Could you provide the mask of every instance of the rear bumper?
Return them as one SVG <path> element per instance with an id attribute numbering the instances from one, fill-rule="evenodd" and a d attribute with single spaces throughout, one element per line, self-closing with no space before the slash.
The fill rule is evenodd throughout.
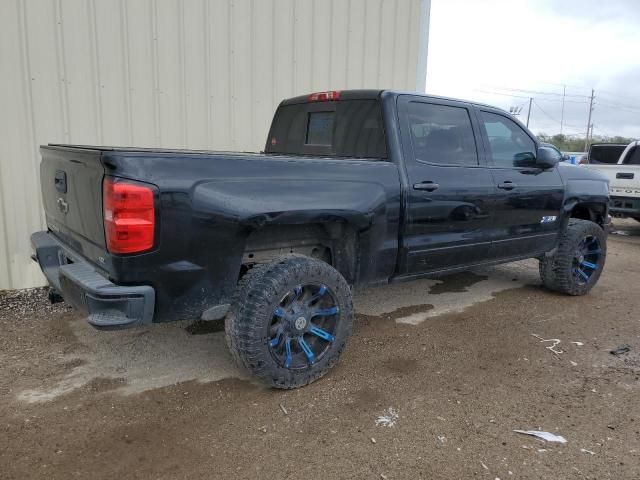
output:
<path id="1" fill-rule="evenodd" d="M 640 198 L 632 197 L 611 196 L 609 207 L 610 212 L 613 216 L 640 217 Z"/>
<path id="2" fill-rule="evenodd" d="M 95 270 L 91 265 L 65 246 L 51 234 L 43 231 L 31 234 L 31 242 L 34 253 L 33 259 L 38 262 L 51 287 L 76 309 L 86 314 L 89 323 L 99 329 L 117 329 L 128 328 L 151 323 L 154 315 L 155 291 L 151 286 L 117 286 Z"/>

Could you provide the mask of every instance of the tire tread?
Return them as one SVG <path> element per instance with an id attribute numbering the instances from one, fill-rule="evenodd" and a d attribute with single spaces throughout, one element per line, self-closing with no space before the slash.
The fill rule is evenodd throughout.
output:
<path id="1" fill-rule="evenodd" d="M 291 254 L 282 256 L 268 263 L 256 265 L 245 274 L 239 282 L 234 295 L 231 308 L 225 320 L 225 335 L 227 344 L 234 360 L 237 364 L 258 378 L 261 382 L 273 387 L 284 389 L 296 388 L 311 383 L 322 376 L 337 363 L 351 331 L 353 309 L 350 289 L 341 274 L 324 262 L 301 255 Z M 328 361 L 318 363 L 307 370 L 295 371 L 277 368 L 271 358 L 265 358 L 264 339 L 260 329 L 256 327 L 255 319 L 273 300 L 274 295 L 278 295 L 278 282 L 292 275 L 304 275 L 310 273 L 331 276 L 332 283 L 347 294 L 347 308 L 341 314 L 340 322 L 347 331 L 346 335 L 337 340 L 338 344 L 336 349 L 328 353 Z"/>
<path id="2" fill-rule="evenodd" d="M 579 219 L 570 219 L 565 232 L 561 237 L 556 251 L 551 255 L 546 255 L 540 260 L 539 267 L 540 276 L 543 284 L 548 289 L 573 296 L 584 295 L 596 284 L 602 271 L 606 257 L 606 235 L 599 225 L 591 221 Z M 593 235 L 599 238 L 602 251 L 602 258 L 600 268 L 594 272 L 592 276 L 586 284 L 580 285 L 575 279 L 571 271 L 574 250 L 579 242 L 588 235 Z"/>

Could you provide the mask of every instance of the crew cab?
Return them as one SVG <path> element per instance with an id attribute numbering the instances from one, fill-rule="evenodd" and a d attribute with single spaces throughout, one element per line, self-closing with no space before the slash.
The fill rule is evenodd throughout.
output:
<path id="1" fill-rule="evenodd" d="M 640 141 L 634 141 L 627 145 L 619 156 L 617 162 L 613 164 L 597 164 L 591 163 L 585 166 L 586 168 L 598 171 L 605 175 L 609 179 L 610 185 L 610 210 L 613 215 L 619 217 L 630 217 L 640 221 Z"/>
<path id="2" fill-rule="evenodd" d="M 598 172 L 561 165 L 558 151 L 543 147 L 527 128 L 502 110 L 490 106 L 446 98 L 384 90 L 323 91 L 282 101 L 275 113 L 263 154 L 50 144 L 41 148 L 41 186 L 48 230 L 32 234 L 34 255 L 51 285 L 52 298 L 62 298 L 86 314 L 90 324 L 102 330 L 184 319 L 225 320 L 227 342 L 236 361 L 266 384 L 278 388 L 295 388 L 319 378 L 337 361 L 350 335 L 353 317 L 352 288 L 401 281 L 537 257 L 544 286 L 573 296 L 587 293 L 597 281 L 605 263 L 609 184 Z"/>

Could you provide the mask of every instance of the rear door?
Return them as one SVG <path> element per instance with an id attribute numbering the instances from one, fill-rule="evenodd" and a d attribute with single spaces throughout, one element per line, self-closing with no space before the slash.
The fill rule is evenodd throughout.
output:
<path id="1" fill-rule="evenodd" d="M 551 169 L 543 170 L 535 166 L 536 142 L 528 132 L 512 119 L 498 111 L 479 109 L 478 113 L 488 161 L 495 186 L 495 212 L 493 236 L 490 257 L 498 259 L 523 256 L 548 250 L 554 246 L 560 226 L 560 215 L 564 194 L 564 188 L 557 166 Z"/>
<path id="2" fill-rule="evenodd" d="M 407 275 L 440 270 L 480 262 L 486 259 L 490 246 L 490 235 L 494 186 L 490 170 L 485 166 L 478 144 L 480 136 L 471 108 L 464 103 L 424 97 L 403 95 L 398 98 L 403 152 L 408 183 L 406 219 L 403 233 L 404 261 L 401 271 Z"/>
<path id="3" fill-rule="evenodd" d="M 78 253 L 83 254 L 94 261 L 105 254 L 105 240 L 102 203 L 102 184 L 104 169 L 100 160 L 101 151 L 83 148 L 47 146 L 41 148 L 42 161 L 40 167 L 41 190 L 48 228 Z"/>

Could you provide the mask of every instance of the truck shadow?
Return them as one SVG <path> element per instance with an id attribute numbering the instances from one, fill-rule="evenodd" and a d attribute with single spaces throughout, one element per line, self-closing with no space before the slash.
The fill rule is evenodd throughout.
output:
<path id="1" fill-rule="evenodd" d="M 36 388 L 25 390 L 18 394 L 18 399 L 29 403 L 46 402 L 79 389 L 88 389 L 97 393 L 105 388 L 91 388 L 97 382 L 123 394 L 135 394 L 187 381 L 209 382 L 232 378 L 247 379 L 246 375 L 235 366 L 227 349 L 224 337 L 224 321 L 202 322 L 180 321 L 153 325 L 130 330 L 107 332 L 95 330 L 77 315 L 69 315 L 68 328 L 73 341 L 78 347 L 59 359 L 61 369 Z M 499 292 L 538 283 L 537 263 L 529 261 L 477 270 L 434 279 L 426 279 L 366 289 L 355 293 L 356 329 L 373 322 L 393 322 L 414 325 L 444 314 L 463 311 L 473 305 L 493 298 Z"/>

